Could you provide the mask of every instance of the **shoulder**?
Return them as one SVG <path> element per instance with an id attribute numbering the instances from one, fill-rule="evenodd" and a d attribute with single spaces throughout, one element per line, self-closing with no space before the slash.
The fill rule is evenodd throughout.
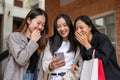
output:
<path id="1" fill-rule="evenodd" d="M 98 43 L 99 44 L 103 44 L 107 42 L 107 43 L 111 43 L 111 42 L 108 37 L 108 36 L 102 33 L 97 33 L 96 35 L 95 33 L 94 40 L 93 41 Z"/>
<path id="2" fill-rule="evenodd" d="M 96 39 L 101 40 L 109 40 L 107 35 L 106 35 L 102 33 L 96 33 L 95 35 Z"/>
<path id="3" fill-rule="evenodd" d="M 13 40 L 17 41 L 18 39 L 18 41 L 22 39 L 25 40 L 23 39 L 27 39 L 25 35 L 22 33 L 18 32 L 14 32 L 9 35 L 8 40 Z"/>
<path id="4" fill-rule="evenodd" d="M 17 38 L 24 37 L 26 36 L 22 33 L 18 32 L 14 32 L 10 34 L 9 37 L 10 38 Z"/>
<path id="5" fill-rule="evenodd" d="M 22 33 L 18 32 L 14 32 L 12 33 L 11 33 L 9 37 L 17 37 L 22 36 Z"/>

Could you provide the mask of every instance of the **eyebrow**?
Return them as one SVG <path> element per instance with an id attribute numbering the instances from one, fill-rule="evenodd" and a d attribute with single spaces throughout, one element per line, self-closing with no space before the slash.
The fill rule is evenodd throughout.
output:
<path id="1" fill-rule="evenodd" d="M 42 22 L 41 20 L 37 20 L 37 21 Z M 45 24 L 45 23 L 46 22 L 42 23 Z"/>

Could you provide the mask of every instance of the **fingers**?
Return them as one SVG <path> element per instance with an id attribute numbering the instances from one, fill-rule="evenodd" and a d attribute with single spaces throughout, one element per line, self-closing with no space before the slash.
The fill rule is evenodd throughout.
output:
<path id="1" fill-rule="evenodd" d="M 75 37 L 77 40 L 78 41 L 82 44 L 85 45 L 87 42 L 88 44 L 88 40 L 89 41 L 87 36 L 86 33 L 81 32 L 77 32 L 76 30 L 75 35 L 77 37 Z"/>
<path id="2" fill-rule="evenodd" d="M 40 34 L 41 34 L 39 30 L 34 30 L 33 33 L 38 36 L 40 36 Z"/>
<path id="3" fill-rule="evenodd" d="M 63 60 L 60 61 L 55 64 L 57 65 L 56 68 L 57 68 L 61 67 L 65 65 L 65 61 Z"/>
<path id="4" fill-rule="evenodd" d="M 79 67 L 77 65 L 73 65 L 71 68 L 72 73 L 74 73 L 75 75 L 75 73 L 78 69 Z"/>
<path id="5" fill-rule="evenodd" d="M 77 40 L 78 41 L 81 43 L 82 39 L 82 34 L 77 32 L 75 32 L 75 37 Z"/>
<path id="6" fill-rule="evenodd" d="M 61 80 L 64 80 L 64 78 L 61 78 Z"/>
<path id="7" fill-rule="evenodd" d="M 86 36 L 88 35 L 84 32 L 80 32 L 76 31 L 75 34 L 75 35 L 81 37 L 79 36 L 83 37 L 81 36 Z"/>
<path id="8" fill-rule="evenodd" d="M 41 35 L 41 34 L 39 30 L 34 30 L 31 34 L 31 39 L 35 41 L 38 41 L 40 39 Z"/>
<path id="9" fill-rule="evenodd" d="M 50 63 L 49 66 L 50 70 L 53 70 L 57 68 L 61 67 L 65 65 L 65 61 L 64 60 L 58 61 L 60 62 L 57 61 L 58 57 L 54 57 Z"/>

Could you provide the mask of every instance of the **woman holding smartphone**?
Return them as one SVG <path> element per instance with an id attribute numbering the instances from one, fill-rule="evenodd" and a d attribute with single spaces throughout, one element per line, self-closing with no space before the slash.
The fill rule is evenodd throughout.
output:
<path id="1" fill-rule="evenodd" d="M 54 33 L 52 37 L 50 37 L 49 41 L 45 50 L 43 60 L 43 70 L 49 74 L 49 79 L 52 80 L 61 80 L 63 76 L 65 78 L 63 79 L 69 80 L 76 80 L 77 77 L 70 72 L 71 67 L 73 63 L 76 63 L 76 60 L 78 56 L 80 57 L 79 60 L 80 58 L 79 62 L 79 66 L 83 65 L 82 64 L 82 59 L 79 55 L 80 51 L 78 47 L 76 46 L 74 34 L 74 28 L 72 24 L 72 22 L 69 16 L 65 14 L 60 14 L 55 18 L 54 25 Z M 71 77 L 74 76 L 75 76 L 74 79 Z"/>

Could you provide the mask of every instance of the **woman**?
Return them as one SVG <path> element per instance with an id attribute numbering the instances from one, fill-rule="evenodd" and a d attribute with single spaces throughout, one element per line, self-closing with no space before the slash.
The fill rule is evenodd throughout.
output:
<path id="1" fill-rule="evenodd" d="M 47 15 L 45 11 L 39 8 L 35 8 L 37 9 L 32 9 L 27 15 L 23 22 L 19 28 L 17 32 L 14 32 L 9 36 L 8 41 L 8 48 L 10 53 L 9 60 L 6 67 L 4 74 L 4 76 L 3 80 L 43 80 L 43 73 L 41 63 L 43 52 L 44 49 L 47 43 L 46 33 L 48 32 L 48 28 Z M 38 75 L 40 76 L 37 76 Z"/>
<path id="2" fill-rule="evenodd" d="M 73 63 L 76 63 L 76 60 L 78 56 L 79 55 L 79 60 L 80 58 L 79 65 L 82 65 L 82 58 L 80 57 L 79 52 L 80 52 L 79 47 L 78 49 L 75 43 L 74 30 L 74 26 L 73 28 L 72 22 L 68 15 L 64 14 L 60 14 L 55 18 L 54 25 L 54 33 L 52 37 L 50 37 L 49 41 L 45 50 L 43 60 L 43 70 L 48 73 L 49 73 L 49 79 L 52 80 L 61 80 L 62 77 L 64 77 L 64 80 L 77 80 L 77 76 L 72 74 L 72 73 L 69 72 L 70 69 Z M 63 53 L 64 57 L 64 58 L 62 57 L 62 60 L 59 60 L 61 57 L 56 57 L 55 54 L 58 55 L 61 53 Z M 73 78 L 71 77 L 76 76 Z"/>
<path id="3" fill-rule="evenodd" d="M 113 46 L 107 36 L 101 33 L 97 30 L 95 26 L 92 22 L 90 18 L 87 16 L 83 16 L 85 15 L 77 17 L 74 23 L 74 25 L 76 29 L 75 33 L 76 37 L 76 39 L 77 39 L 79 43 L 80 49 L 81 50 L 80 53 L 82 56 L 83 60 L 88 60 L 92 58 L 93 51 L 95 48 L 96 54 L 95 52 L 95 57 L 100 59 L 102 60 L 105 74 L 106 80 L 119 80 L 120 78 L 120 69 L 117 63 L 116 54 L 115 50 Z M 74 66 L 73 71 L 75 68 Z"/>

